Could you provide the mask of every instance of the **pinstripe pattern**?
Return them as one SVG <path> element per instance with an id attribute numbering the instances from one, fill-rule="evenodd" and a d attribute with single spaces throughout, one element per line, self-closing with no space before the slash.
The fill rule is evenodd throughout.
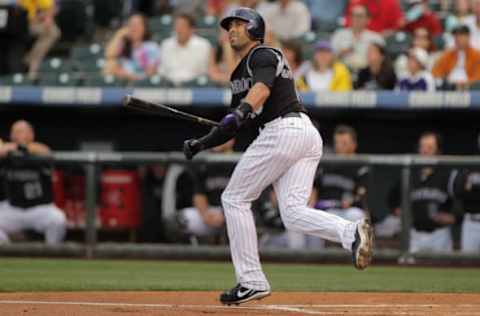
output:
<path id="1" fill-rule="evenodd" d="M 308 208 L 307 203 L 313 184 L 315 172 L 322 154 L 322 139 L 308 117 L 303 114 L 301 118 L 291 118 L 277 119 L 267 123 L 257 138 L 249 147 L 235 168 L 229 183 L 222 196 L 222 202 L 224 209 L 229 237 L 232 260 L 235 267 L 237 282 L 249 288 L 260 290 L 269 290 L 270 286 L 262 270 L 258 253 L 256 229 L 251 208 L 251 203 L 258 198 L 262 191 L 269 185 L 273 184 L 278 198 L 281 216 L 286 227 L 291 230 L 315 235 L 336 242 L 340 242 L 345 249 L 350 250 L 354 238 L 356 223 L 350 222 L 339 217 L 325 212 Z"/>

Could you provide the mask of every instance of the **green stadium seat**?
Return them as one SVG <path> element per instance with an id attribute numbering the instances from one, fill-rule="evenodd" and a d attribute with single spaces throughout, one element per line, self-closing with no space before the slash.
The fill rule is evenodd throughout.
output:
<path id="1" fill-rule="evenodd" d="M 436 49 L 438 50 L 442 50 L 445 48 L 446 42 L 445 38 L 445 34 L 439 34 L 441 35 L 434 36 L 433 39 L 433 43 Z"/>
<path id="2" fill-rule="evenodd" d="M 38 85 L 43 86 L 77 86 L 80 84 L 80 80 L 78 76 L 74 73 L 68 72 L 64 72 L 62 73 L 52 73 L 40 74 Z"/>
<path id="3" fill-rule="evenodd" d="M 100 74 L 89 74 L 84 80 L 84 86 L 93 87 L 120 87 L 125 85 L 125 81 L 121 80 L 118 79 L 111 75 L 105 75 L 98 73 Z"/>
<path id="4" fill-rule="evenodd" d="M 204 16 L 197 20 L 197 24 L 196 28 L 199 29 L 217 29 L 219 21 L 218 20 L 215 16 L 211 16 L 207 15 L 208 16 Z"/>
<path id="5" fill-rule="evenodd" d="M 189 81 L 181 83 L 181 87 L 196 88 L 210 87 L 214 85 L 209 79 L 208 76 L 199 76 L 199 77 Z"/>
<path id="6" fill-rule="evenodd" d="M 83 73 L 88 76 L 88 75 L 92 73 L 96 74 L 101 72 L 105 64 L 105 59 L 103 58 L 98 58 L 95 57 L 83 60 L 78 60 L 74 61 L 74 65 L 77 70 Z"/>
<path id="7" fill-rule="evenodd" d="M 67 60 L 55 57 L 44 60 L 40 66 L 39 71 L 41 73 L 52 73 L 67 72 L 72 70 L 72 66 L 70 62 Z"/>
<path id="8" fill-rule="evenodd" d="M 103 47 L 99 44 L 97 43 L 93 43 L 93 44 L 86 46 L 81 46 L 73 47 L 71 51 L 71 58 L 74 60 L 80 60 L 93 58 L 97 58 L 103 56 L 104 51 Z"/>
<path id="9" fill-rule="evenodd" d="M 25 74 L 20 73 L 4 76 L 0 79 L 1 86 L 30 86 L 35 84 L 34 80 L 29 79 L 27 75 Z"/>
<path id="10" fill-rule="evenodd" d="M 469 89 L 475 91 L 480 91 L 480 81 L 475 81 L 477 82 L 474 82 L 471 84 Z"/>
<path id="11" fill-rule="evenodd" d="M 158 75 L 154 75 L 154 76 L 140 80 L 132 82 L 131 85 L 135 87 L 170 87 L 173 85 L 168 80 L 164 79 L 163 79 Z"/>
<path id="12" fill-rule="evenodd" d="M 153 17 L 149 19 L 148 24 L 149 28 L 152 33 L 170 33 L 172 32 L 173 24 L 173 17 L 170 15 L 163 15 L 161 16 Z"/>
<path id="13" fill-rule="evenodd" d="M 403 32 L 398 32 L 386 38 L 386 50 L 388 55 L 395 59 L 397 57 L 402 54 L 407 52 L 410 47 L 411 47 L 412 37 L 409 33 Z"/>

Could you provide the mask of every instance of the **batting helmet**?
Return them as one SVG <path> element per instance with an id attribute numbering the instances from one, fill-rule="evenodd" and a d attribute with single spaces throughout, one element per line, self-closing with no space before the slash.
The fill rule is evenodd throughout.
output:
<path id="1" fill-rule="evenodd" d="M 229 30 L 230 22 L 235 19 L 241 20 L 247 22 L 247 31 L 249 35 L 252 39 L 261 41 L 263 43 L 265 35 L 265 24 L 264 20 L 260 14 L 254 10 L 246 7 L 241 7 L 234 10 L 227 16 L 222 19 L 220 23 L 221 27 L 228 31 Z"/>

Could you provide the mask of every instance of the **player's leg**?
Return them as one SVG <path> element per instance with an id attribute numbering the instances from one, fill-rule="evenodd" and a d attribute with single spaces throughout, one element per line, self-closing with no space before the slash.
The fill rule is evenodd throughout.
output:
<path id="1" fill-rule="evenodd" d="M 453 245 L 450 227 L 445 227 L 436 230 L 433 232 L 430 241 L 430 247 L 433 251 L 438 252 L 445 252 L 452 251 L 453 249 Z"/>
<path id="2" fill-rule="evenodd" d="M 222 196 L 222 202 L 226 221 L 231 253 L 238 284 L 247 288 L 258 291 L 269 292 L 270 286 L 262 270 L 258 253 L 257 236 L 255 224 L 251 208 L 252 201 L 256 200 L 264 189 L 278 179 L 296 160 L 299 154 L 298 142 L 285 142 L 289 137 L 290 131 L 286 128 L 280 129 L 278 125 L 265 128 L 255 141 L 251 144 L 238 163 Z M 233 291 L 245 292 L 241 289 L 235 288 L 225 294 L 225 298 L 233 297 Z M 222 294 L 221 301 L 225 303 Z"/>
<path id="3" fill-rule="evenodd" d="M 475 222 L 470 219 L 470 215 L 466 214 L 463 221 L 462 225 L 461 238 L 461 248 L 462 252 L 480 252 L 480 222 Z"/>
<path id="4" fill-rule="evenodd" d="M 67 225 L 66 217 L 63 211 L 61 210 L 52 203 L 50 204 L 41 205 L 33 207 L 26 212 L 28 215 L 27 219 L 29 227 L 41 233 L 45 233 L 45 240 L 47 244 L 53 245 L 62 242 L 65 236 L 66 230 L 66 223 Z"/>
<path id="5" fill-rule="evenodd" d="M 10 241 L 9 234 L 19 232 L 26 228 L 25 221 L 25 215 L 23 211 L 11 206 L 8 202 L 0 202 L 0 243 L 9 243 Z"/>

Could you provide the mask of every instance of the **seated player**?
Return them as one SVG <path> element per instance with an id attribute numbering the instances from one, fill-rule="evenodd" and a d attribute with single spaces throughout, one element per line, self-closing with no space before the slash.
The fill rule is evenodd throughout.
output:
<path id="1" fill-rule="evenodd" d="M 367 191 L 368 167 L 328 166 L 324 166 L 318 170 L 313 193 L 313 199 L 315 201 L 315 208 L 321 209 L 351 221 L 355 222 L 365 218 Z M 342 156 L 355 154 L 357 147 L 357 136 L 356 132 L 352 127 L 344 125 L 338 125 L 334 132 L 334 141 L 335 153 Z"/>
<path id="2" fill-rule="evenodd" d="M 66 218 L 63 212 L 53 204 L 52 183 L 52 171 L 51 164 L 45 161 L 37 161 L 25 158 L 32 156 L 45 156 L 50 154 L 50 149 L 45 145 L 34 141 L 35 137 L 33 127 L 27 121 L 21 120 L 14 123 L 11 128 L 11 142 L 3 144 L 0 148 L 0 156 L 4 162 L 5 187 L 7 200 L 0 212 L 0 243 L 6 243 L 10 242 L 9 235 L 24 230 L 31 229 L 44 234 L 46 243 L 51 245 L 60 243 L 64 239 L 66 228 Z"/>
<path id="3" fill-rule="evenodd" d="M 192 207 L 183 208 L 180 212 L 181 220 L 184 226 L 185 233 L 199 237 L 213 236 L 217 235 L 223 230 L 225 221 L 221 204 L 221 194 L 227 185 L 234 166 L 230 165 L 218 165 L 204 164 L 192 169 L 194 184 L 194 192 L 192 200 Z M 234 145 L 234 138 L 224 144 L 211 149 L 215 153 L 231 153 Z"/>

